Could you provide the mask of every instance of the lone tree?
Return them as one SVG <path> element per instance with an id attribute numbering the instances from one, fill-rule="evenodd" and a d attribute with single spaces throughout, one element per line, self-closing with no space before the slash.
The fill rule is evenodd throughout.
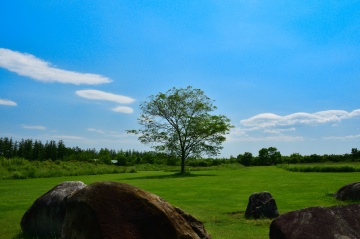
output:
<path id="1" fill-rule="evenodd" d="M 231 126 L 229 119 L 223 115 L 212 115 L 208 113 L 217 109 L 212 103 L 213 101 L 205 95 L 203 91 L 199 89 L 193 89 L 190 85 L 186 88 L 172 88 L 165 93 L 161 93 L 149 97 L 149 101 L 142 102 L 140 105 L 142 112 L 138 120 L 142 128 L 138 130 L 129 130 L 126 132 L 140 135 L 138 139 L 145 144 L 150 144 L 155 150 L 168 153 L 181 159 L 181 173 L 185 173 L 185 162 L 188 157 L 200 157 L 204 154 L 211 156 L 217 155 L 222 147 L 221 145 L 226 139 L 224 135 L 229 133 Z"/>

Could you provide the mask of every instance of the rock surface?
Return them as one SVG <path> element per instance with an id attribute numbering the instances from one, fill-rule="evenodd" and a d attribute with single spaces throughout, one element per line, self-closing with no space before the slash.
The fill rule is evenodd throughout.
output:
<path id="1" fill-rule="evenodd" d="M 68 182 L 64 182 L 56 186 L 46 193 L 37 199 L 33 204 L 26 212 L 23 216 L 20 224 L 24 234 L 42 238 L 42 237 L 49 238 L 56 237 L 60 237 L 64 218 L 65 216 L 65 209 L 64 198 L 76 191 L 86 187 L 84 183 L 77 181 L 70 181 Z"/>
<path id="2" fill-rule="evenodd" d="M 313 207 L 286 213 L 272 221 L 270 228 L 270 239 L 327 239 L 356 239 L 360 238 L 360 205 L 356 204 L 351 205 L 328 207 Z"/>
<path id="3" fill-rule="evenodd" d="M 198 220 L 191 215 L 183 211 L 182 209 L 175 207 L 175 210 L 189 223 L 192 228 L 197 234 L 201 239 L 210 239 L 211 237 L 206 231 L 204 227 L 203 223 Z"/>
<path id="4" fill-rule="evenodd" d="M 279 216 L 279 214 L 276 203 L 272 196 L 269 192 L 258 192 L 260 193 L 256 193 L 252 194 L 249 198 L 249 201 L 246 209 L 245 216 L 248 218 L 252 218 L 256 219 L 263 218 L 274 218 Z"/>
<path id="5" fill-rule="evenodd" d="M 360 182 L 355 182 L 346 185 L 342 187 L 336 192 L 334 196 L 336 199 L 345 201 L 346 200 L 360 200 Z"/>
<path id="6" fill-rule="evenodd" d="M 159 197 L 155 195 L 126 184 L 110 182 L 101 182 L 92 184 L 76 192 L 66 199 L 66 214 L 63 227 L 62 238 L 75 238 L 79 239 L 104 238 L 141 239 L 170 239 L 174 238 L 181 239 L 210 239 L 201 222 L 197 220 L 190 215 L 185 213 L 181 209 L 177 209 Z"/>

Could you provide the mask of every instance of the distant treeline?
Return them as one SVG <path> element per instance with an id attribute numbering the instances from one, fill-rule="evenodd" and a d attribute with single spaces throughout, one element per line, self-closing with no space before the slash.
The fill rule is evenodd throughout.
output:
<path id="1" fill-rule="evenodd" d="M 102 148 L 99 151 L 95 149 L 82 149 L 78 147 L 67 147 L 62 140 L 57 142 L 53 140 L 44 143 L 38 140 L 26 139 L 19 141 L 15 141 L 11 138 L 5 137 L 0 139 L 0 156 L 10 159 L 13 158 L 23 158 L 30 161 L 43 161 L 50 160 L 54 161 L 58 160 L 63 161 L 96 161 L 108 164 L 114 163 L 123 166 L 130 166 L 139 164 L 180 165 L 179 159 L 173 156 L 152 151 L 120 150 L 116 151 L 112 149 Z M 309 155 L 302 155 L 298 153 L 294 153 L 289 156 L 282 156 L 280 152 L 274 147 L 260 149 L 258 156 L 253 156 L 251 152 L 246 152 L 235 157 L 225 158 L 187 159 L 187 166 L 198 166 L 203 167 L 214 166 L 227 163 L 239 163 L 246 166 L 262 166 L 282 164 L 310 163 L 333 162 L 360 162 L 360 151 L 356 148 L 352 148 L 350 153 L 339 155 L 319 155 L 315 154 Z"/>
<path id="2" fill-rule="evenodd" d="M 294 153 L 289 156 L 282 156 L 280 152 L 274 147 L 270 147 L 268 148 L 262 148 L 259 152 L 259 156 L 253 156 L 252 153 L 246 152 L 243 154 L 239 154 L 236 159 L 240 163 L 246 166 L 262 166 L 282 164 L 314 163 L 337 162 L 360 162 L 360 151 L 356 148 L 352 148 L 350 153 L 339 155 L 332 154 L 330 155 L 327 154 L 323 155 L 311 154 L 313 155 L 302 155 L 298 153 Z"/>
<path id="3" fill-rule="evenodd" d="M 43 161 L 50 160 L 54 161 L 58 160 L 63 161 L 96 161 L 108 164 L 116 164 L 122 166 L 130 166 L 140 164 L 154 164 L 175 166 L 180 165 L 179 159 L 173 156 L 162 153 L 158 153 L 153 151 L 145 151 L 145 152 L 133 150 L 120 150 L 116 151 L 112 149 L 102 148 L 99 151 L 95 149 L 82 149 L 78 147 L 67 147 L 62 140 L 57 142 L 53 140 L 44 143 L 38 140 L 27 139 L 23 139 L 20 141 L 16 141 L 11 138 L 4 137 L 6 138 L 0 138 L 0 156 L 4 157 L 8 159 L 15 158 L 22 158 L 31 161 Z M 189 159 L 187 165 L 190 166 L 209 166 L 218 165 L 229 161 L 226 159 L 205 159 L 201 160 Z"/>
<path id="4" fill-rule="evenodd" d="M 57 142 L 53 140 L 44 143 L 38 140 L 27 139 L 23 139 L 20 141 L 15 141 L 10 138 L 4 137 L 6 138 L 0 138 L 0 156 L 7 158 L 13 158 L 17 157 L 26 159 L 30 161 L 44 161 L 49 160 L 56 161 L 54 160 L 67 161 L 97 161 L 109 164 L 116 161 L 120 165 L 130 165 L 146 163 L 155 163 L 155 160 L 170 160 L 167 156 L 153 152 L 141 152 L 133 150 L 128 150 L 124 151 L 122 150 L 116 151 L 111 149 L 103 148 L 99 150 L 94 149 L 82 149 L 78 147 L 67 147 L 62 140 Z"/>

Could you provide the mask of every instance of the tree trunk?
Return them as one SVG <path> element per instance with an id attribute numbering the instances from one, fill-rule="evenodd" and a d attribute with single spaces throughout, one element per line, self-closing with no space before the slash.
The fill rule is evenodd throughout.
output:
<path id="1" fill-rule="evenodd" d="M 185 157 L 182 156 L 181 159 L 181 172 L 179 173 L 184 174 L 185 172 Z"/>

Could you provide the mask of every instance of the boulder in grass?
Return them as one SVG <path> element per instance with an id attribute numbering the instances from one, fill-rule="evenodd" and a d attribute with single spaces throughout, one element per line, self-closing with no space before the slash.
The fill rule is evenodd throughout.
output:
<path id="1" fill-rule="evenodd" d="M 273 220 L 270 226 L 270 239 L 323 239 L 356 239 L 360 238 L 360 204 L 354 204 L 352 205 L 327 207 L 313 207 L 286 213 Z"/>
<path id="2" fill-rule="evenodd" d="M 23 232 L 25 235 L 29 235 L 33 237 L 40 238 L 47 238 L 60 237 L 62 229 L 63 222 L 65 215 L 65 209 L 64 198 L 73 193 L 87 186 L 83 183 L 78 181 L 67 181 L 69 182 L 64 182 L 56 186 L 36 200 L 31 207 L 27 210 L 23 216 L 20 224 Z"/>
<path id="3" fill-rule="evenodd" d="M 208 239 L 212 238 L 210 236 L 205 229 L 203 223 L 198 220 L 191 215 L 183 211 L 182 209 L 175 207 L 175 210 L 189 223 L 192 228 L 197 234 L 201 239 Z"/>
<path id="4" fill-rule="evenodd" d="M 187 239 L 210 239 L 202 224 L 191 216 L 174 207 L 159 197 L 155 195 L 127 184 L 111 182 L 99 182 L 88 186 L 66 198 L 66 216 L 64 222 L 62 234 L 62 238 L 75 238 L 79 239 L 104 238 L 141 239 L 168 239 L 172 238 Z"/>
<path id="5" fill-rule="evenodd" d="M 346 185 L 340 188 L 334 195 L 335 198 L 339 200 L 345 201 L 346 200 L 360 200 L 360 182 L 355 182 Z"/>
<path id="6" fill-rule="evenodd" d="M 246 210 L 245 214 L 246 218 L 252 218 L 256 219 L 263 218 L 275 218 L 279 216 L 279 214 L 275 200 L 269 192 L 260 192 L 258 193 L 254 193 L 249 197 L 249 201 Z"/>

